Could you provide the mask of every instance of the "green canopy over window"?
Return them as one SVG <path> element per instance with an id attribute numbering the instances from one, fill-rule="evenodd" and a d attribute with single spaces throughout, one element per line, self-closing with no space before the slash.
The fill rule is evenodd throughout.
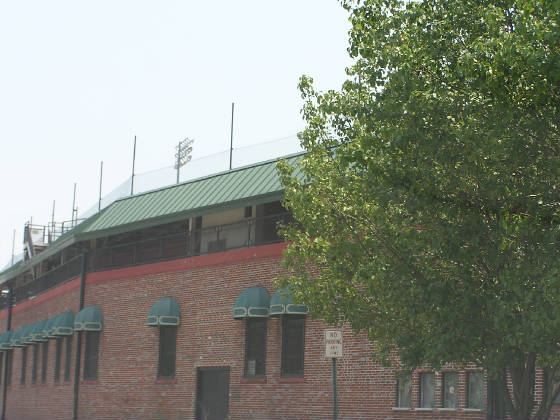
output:
<path id="1" fill-rule="evenodd" d="M 289 287 L 286 287 L 275 292 L 270 302 L 270 316 L 286 314 L 303 315 L 308 314 L 309 311 L 307 306 L 304 305 L 294 304 L 291 291 Z"/>
<path id="2" fill-rule="evenodd" d="M 43 331 L 43 338 L 47 339 L 56 338 L 52 333 L 56 319 L 58 315 L 56 315 L 46 320 L 48 321 L 44 324 Z"/>
<path id="3" fill-rule="evenodd" d="M 71 311 L 67 311 L 62 313 L 55 316 L 48 321 L 45 327 L 46 333 L 46 338 L 56 338 L 61 336 L 65 336 L 72 335 L 74 330 L 74 315 Z"/>
<path id="4" fill-rule="evenodd" d="M 11 336 L 11 343 L 12 347 L 23 347 L 27 345 L 23 343 L 26 331 L 27 327 L 29 326 L 23 326 L 14 331 L 12 335 Z"/>
<path id="5" fill-rule="evenodd" d="M 255 286 L 245 290 L 239 295 L 234 304 L 233 311 L 233 319 L 239 319 L 257 317 L 269 317 L 270 296 L 265 288 L 257 286 Z"/>
<path id="6" fill-rule="evenodd" d="M 29 334 L 30 338 L 29 340 L 34 343 L 37 342 L 42 342 L 47 341 L 44 334 L 44 328 L 48 320 L 47 319 L 43 319 L 33 324 Z"/>
<path id="7" fill-rule="evenodd" d="M 75 317 L 74 326 L 74 331 L 101 331 L 103 327 L 103 318 L 101 309 L 97 306 L 88 306 L 80 311 Z"/>
<path id="8" fill-rule="evenodd" d="M 35 323 L 27 325 L 26 328 L 25 333 L 23 336 L 21 340 L 22 342 L 22 344 L 27 345 L 33 344 L 32 340 L 31 342 L 32 332 L 35 326 Z"/>
<path id="9" fill-rule="evenodd" d="M 0 350 L 3 351 L 9 350 L 13 348 L 11 344 L 11 337 L 13 333 L 13 331 L 8 331 L 0 335 Z"/>
<path id="10" fill-rule="evenodd" d="M 176 299 L 172 297 L 165 297 L 153 304 L 148 313 L 148 325 L 152 326 L 167 325 L 172 325 L 176 326 L 180 324 L 180 307 Z"/>

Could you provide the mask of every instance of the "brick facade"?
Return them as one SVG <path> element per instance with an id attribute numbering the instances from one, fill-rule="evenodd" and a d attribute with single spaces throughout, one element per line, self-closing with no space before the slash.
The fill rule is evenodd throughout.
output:
<path id="1" fill-rule="evenodd" d="M 303 378 L 282 378 L 280 374 L 282 339 L 282 317 L 272 317 L 267 320 L 266 374 L 264 379 L 244 379 L 245 321 L 232 320 L 232 306 L 237 296 L 246 288 L 257 285 L 265 287 L 272 296 L 274 291 L 273 280 L 279 272 L 283 244 L 272 244 L 195 257 L 87 274 L 84 306 L 97 305 L 103 310 L 104 325 L 100 337 L 98 380 L 84 382 L 80 374 L 78 413 L 79 419 L 120 418 L 194 418 L 197 395 L 197 368 L 219 366 L 230 367 L 229 417 L 243 419 L 330 418 L 332 414 L 331 360 L 324 358 L 323 338 L 324 324 L 307 316 L 305 332 L 305 374 Z M 338 364 L 340 418 L 419 419 L 482 419 L 486 417 L 484 410 L 466 410 L 466 369 L 459 370 L 459 410 L 448 411 L 438 408 L 426 410 L 393 408 L 396 404 L 396 383 L 393 369 L 380 366 L 371 360 L 372 347 L 363 336 L 355 336 L 349 329 L 343 328 L 344 354 Z M 6 418 L 48 418 L 67 419 L 72 417 L 76 339 L 75 332 L 73 343 L 71 381 L 54 383 L 55 341 L 49 341 L 47 382 L 43 385 L 40 380 L 41 356 L 37 384 L 31 384 L 32 348 L 28 346 L 26 382 L 20 385 L 21 348 L 13 349 L 13 371 L 6 402 Z M 155 302 L 165 296 L 174 296 L 181 306 L 181 322 L 177 334 L 176 377 L 171 380 L 157 380 L 159 328 L 147 326 L 147 312 Z M 78 313 L 80 280 L 76 278 L 13 308 L 12 330 L 68 310 Z M 418 406 L 418 373 L 413 378 L 412 407 Z M 436 407 L 441 407 L 441 373 L 436 374 Z M 8 313 L 5 309 L 0 314 L 3 326 Z"/>

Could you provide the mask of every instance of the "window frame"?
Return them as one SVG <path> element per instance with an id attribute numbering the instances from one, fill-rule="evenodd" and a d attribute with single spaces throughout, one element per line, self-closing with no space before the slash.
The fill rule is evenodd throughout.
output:
<path id="1" fill-rule="evenodd" d="M 70 381 L 71 373 L 72 352 L 73 342 L 73 335 L 68 335 L 67 337 L 66 335 L 65 357 L 64 378 L 64 382 L 66 382 Z"/>
<path id="2" fill-rule="evenodd" d="M 98 380 L 99 361 L 99 357 L 100 331 L 85 331 L 85 343 L 84 360 L 83 381 L 94 381 Z"/>
<path id="3" fill-rule="evenodd" d="M 305 323 L 306 315 L 282 315 L 282 340 L 281 363 L 281 377 L 291 378 L 304 377 L 305 369 Z M 297 358 L 301 365 L 301 369 L 297 371 L 288 372 L 288 351 L 287 347 L 291 345 L 295 347 L 299 345 L 299 343 L 301 348 L 297 350 Z M 297 321 L 301 322 L 300 329 L 301 327 L 301 337 L 297 337 L 301 342 L 289 343 L 288 340 L 289 335 L 287 330 L 288 328 L 288 324 L 292 321 Z"/>
<path id="4" fill-rule="evenodd" d="M 466 385 L 467 390 L 466 407 L 469 409 L 475 409 L 484 410 L 484 373 L 480 371 L 471 371 L 467 372 Z M 471 398 L 472 394 L 471 387 L 471 377 L 474 375 L 480 375 L 481 380 L 480 384 L 481 388 L 481 407 L 474 407 L 471 403 Z"/>
<path id="5" fill-rule="evenodd" d="M 25 386 L 26 380 L 27 360 L 27 347 L 22 347 L 21 358 L 20 384 Z"/>
<path id="6" fill-rule="evenodd" d="M 396 380 L 396 407 L 401 408 L 412 408 L 412 374 L 408 373 L 401 373 Z M 401 392 L 403 389 L 403 384 L 405 380 L 409 383 L 408 400 L 408 405 L 402 405 L 402 397 L 403 393 Z"/>
<path id="7" fill-rule="evenodd" d="M 158 368 L 157 379 L 174 379 L 176 375 L 176 359 L 177 337 L 177 333 L 178 327 L 174 325 L 161 325 L 159 328 L 159 341 L 158 364 Z"/>
<path id="8" fill-rule="evenodd" d="M 34 345 L 33 343 L 32 362 L 32 366 L 31 383 L 33 384 L 37 384 L 38 372 L 39 348 L 39 344 L 37 343 L 36 343 Z"/>
<path id="9" fill-rule="evenodd" d="M 60 382 L 60 375 L 62 356 L 63 338 L 58 336 L 55 340 L 56 345 L 55 346 L 55 355 L 54 376 L 54 382 Z"/>
<path id="10" fill-rule="evenodd" d="M 254 318 L 246 318 L 245 339 L 245 350 L 244 371 L 243 378 L 264 378 L 266 374 L 267 338 L 267 318 L 263 317 L 258 317 Z M 262 346 L 258 348 L 257 356 L 262 356 L 262 373 L 257 371 L 258 359 L 255 357 L 255 373 L 251 374 L 249 368 L 250 352 L 254 347 L 255 342 L 256 343 Z M 257 324 L 262 324 L 261 337 L 253 337 L 255 330 Z"/>
<path id="11" fill-rule="evenodd" d="M 436 397 L 435 388 L 436 388 L 435 373 L 433 372 L 420 372 L 419 375 L 419 394 L 418 392 L 419 398 L 419 408 L 430 409 L 435 409 L 435 395 Z M 432 398 L 431 405 L 424 405 L 424 396 L 425 388 L 423 379 L 429 377 L 433 377 L 432 386 Z"/>
<path id="12" fill-rule="evenodd" d="M 48 342 L 48 340 L 44 342 L 43 343 L 42 347 L 41 362 L 41 383 L 46 385 L 47 379 L 48 357 L 49 340 Z"/>
<path id="13" fill-rule="evenodd" d="M 442 373 L 442 407 L 448 409 L 459 409 L 460 400 L 459 399 L 459 386 L 460 380 L 458 371 L 446 371 Z M 454 394 L 456 401 L 456 406 L 447 406 L 448 401 L 447 394 L 447 382 L 452 374 L 456 377 L 456 385 L 454 389 Z"/>
<path id="14" fill-rule="evenodd" d="M 7 373 L 6 386 L 11 386 L 12 379 L 13 363 L 13 349 L 6 351 L 6 365 Z"/>

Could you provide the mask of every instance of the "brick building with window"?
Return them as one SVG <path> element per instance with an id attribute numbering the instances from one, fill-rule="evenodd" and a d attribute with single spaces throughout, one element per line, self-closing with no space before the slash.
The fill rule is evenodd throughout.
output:
<path id="1" fill-rule="evenodd" d="M 306 307 L 292 301 L 289 290 L 275 290 L 274 280 L 281 270 L 280 263 L 285 245 L 277 235 L 277 223 L 289 218 L 280 202 L 283 192 L 276 173 L 274 160 L 120 199 L 76 226 L 44 250 L 0 273 L 3 290 L 0 315 L 1 326 L 0 349 L 3 418 L 198 418 L 203 419 L 228 418 L 327 418 L 332 416 L 332 381 L 331 360 L 324 357 L 324 324 L 311 318 Z M 421 371 L 406 375 L 372 362 L 372 348 L 366 339 L 341 326 L 344 352 L 338 362 L 339 418 L 434 419 L 454 418 L 479 419 L 500 415 L 502 408 L 494 388 L 477 367 L 450 368 L 441 372 Z M 297 155 L 286 158 L 294 163 Z"/>

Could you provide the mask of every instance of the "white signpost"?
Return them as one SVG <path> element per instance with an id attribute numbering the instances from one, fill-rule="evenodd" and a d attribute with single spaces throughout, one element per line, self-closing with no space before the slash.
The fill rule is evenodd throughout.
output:
<path id="1" fill-rule="evenodd" d="M 332 358 L 333 380 L 333 419 L 338 420 L 338 406 L 337 383 L 337 358 L 342 357 L 342 332 L 339 330 L 325 330 L 325 358 Z"/>

